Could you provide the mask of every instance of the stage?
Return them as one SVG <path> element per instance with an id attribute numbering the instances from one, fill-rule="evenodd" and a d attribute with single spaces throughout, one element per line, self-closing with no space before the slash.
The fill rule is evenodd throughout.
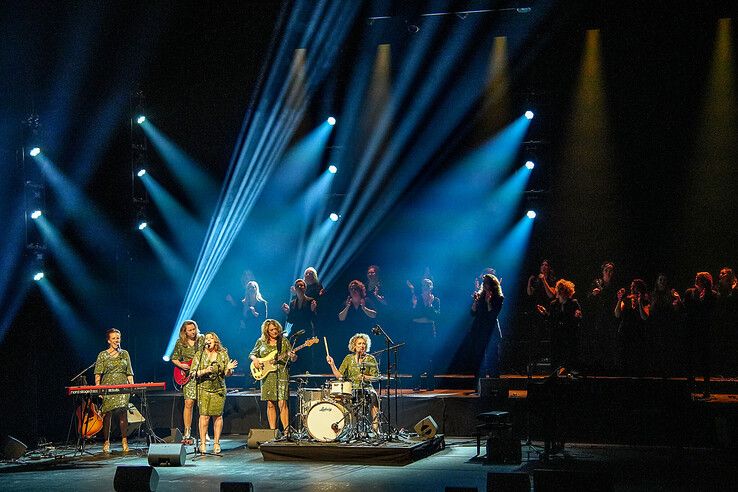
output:
<path id="1" fill-rule="evenodd" d="M 481 491 L 487 490 L 487 480 L 501 480 L 500 475 L 533 481 L 544 476 L 550 481 L 566 480 L 570 485 L 578 476 L 604 486 L 598 490 L 630 490 L 709 491 L 733 490 L 735 454 L 711 449 L 568 444 L 563 453 L 545 461 L 539 459 L 540 441 L 523 447 L 523 462 L 518 465 L 500 465 L 487 463 L 483 455 L 477 456 L 473 438 L 446 438 L 445 448 L 426 458 L 403 466 L 344 464 L 309 461 L 265 461 L 260 450 L 247 448 L 245 435 L 228 435 L 222 440 L 223 450 L 221 457 L 209 456 L 196 460 L 189 456 L 184 467 L 156 467 L 159 478 L 158 491 L 218 491 L 221 482 L 252 482 L 255 492 L 292 490 L 371 491 L 444 491 L 446 487 L 471 487 Z M 111 491 L 117 466 L 147 465 L 145 443 L 133 443 L 132 452 L 126 455 L 121 452 L 119 443 L 115 441 L 111 455 L 103 455 L 99 444 L 88 448 L 94 455 L 81 458 L 64 458 L 51 461 L 35 460 L 28 465 L 0 465 L 0 489 L 21 492 L 42 490 L 67 491 Z M 570 486 L 552 490 L 573 490 Z"/>
<path id="2" fill-rule="evenodd" d="M 712 397 L 703 400 L 700 393 L 693 393 L 685 378 L 582 377 L 575 380 L 562 379 L 558 385 L 556 404 L 560 414 L 559 427 L 567 440 L 597 444 L 646 445 L 671 445 L 733 447 L 738 439 L 738 379 L 718 378 L 712 380 Z M 406 388 L 399 390 L 397 398 L 392 397 L 392 421 L 396 428 L 411 431 L 414 425 L 426 416 L 432 416 L 438 425 L 438 432 L 448 437 L 474 436 L 479 422 L 477 415 L 488 410 L 503 410 L 511 413 L 515 435 L 522 438 L 543 439 L 549 395 L 544 385 L 544 378 L 536 376 L 530 380 L 523 376 L 508 374 L 497 380 L 484 380 L 481 393 L 472 389 L 441 389 L 418 391 Z M 247 434 L 251 428 L 267 428 L 265 406 L 255 389 L 233 391 L 227 396 L 224 414 L 224 433 Z M 181 427 L 182 399 L 180 394 L 173 392 L 152 392 L 149 397 L 151 423 L 160 435 L 168 435 L 171 427 Z M 295 417 L 297 402 L 294 390 L 290 402 L 293 427 L 300 424 Z M 387 412 L 387 397 L 382 398 L 382 411 Z M 696 386 L 702 387 L 699 378 Z"/>

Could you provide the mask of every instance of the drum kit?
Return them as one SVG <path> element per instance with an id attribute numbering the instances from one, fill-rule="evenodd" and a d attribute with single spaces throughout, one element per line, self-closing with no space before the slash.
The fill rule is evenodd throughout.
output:
<path id="1" fill-rule="evenodd" d="M 326 381 L 321 387 L 305 387 L 309 378 L 329 378 L 333 375 L 313 374 L 307 373 L 293 376 L 298 382 L 297 394 L 298 398 L 297 430 L 291 435 L 293 441 L 311 440 L 319 442 L 337 442 L 346 443 L 360 441 L 375 442 L 385 442 L 388 438 L 388 433 L 382 433 L 380 423 L 385 423 L 380 411 L 374 420 L 371 414 L 372 403 L 379 404 L 379 398 L 370 383 L 387 379 L 384 377 L 366 378 L 358 387 L 354 387 L 351 381 L 334 379 Z"/>

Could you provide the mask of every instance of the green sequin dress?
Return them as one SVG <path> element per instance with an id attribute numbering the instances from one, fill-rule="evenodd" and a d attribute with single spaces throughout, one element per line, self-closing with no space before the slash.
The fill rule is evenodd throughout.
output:
<path id="1" fill-rule="evenodd" d="M 355 354 L 348 354 L 343 360 L 338 370 L 343 375 L 344 379 L 352 381 L 352 387 L 356 389 L 361 387 L 361 366 L 356 360 Z M 364 360 L 364 375 L 375 378 L 379 375 L 377 361 L 374 356 L 367 354 Z M 365 383 L 363 387 L 367 387 L 367 383 Z"/>
<path id="2" fill-rule="evenodd" d="M 133 376 L 133 372 L 129 354 L 126 350 L 122 350 L 113 357 L 106 349 L 98 355 L 93 373 L 101 375 L 100 385 L 107 385 L 128 384 L 128 376 Z M 130 394 L 118 394 L 103 396 L 103 402 L 100 412 L 104 414 L 112 410 L 119 408 L 127 408 L 129 402 Z"/>
<path id="3" fill-rule="evenodd" d="M 204 337 L 200 335 L 193 346 L 189 346 L 186 340 L 178 339 L 175 346 L 174 350 L 170 356 L 170 360 L 177 360 L 183 362 L 194 360 L 198 347 L 204 343 L 202 341 Z M 185 399 L 195 400 L 197 399 L 195 378 L 191 377 L 187 383 L 182 388 L 183 395 Z"/>
<path id="4" fill-rule="evenodd" d="M 201 356 L 203 369 L 210 365 L 215 366 L 215 371 L 207 374 L 197 379 L 197 401 L 199 414 L 205 416 L 218 416 L 222 415 L 224 407 L 226 393 L 225 372 L 230 360 L 227 350 L 220 350 L 212 363 L 208 361 L 207 352 L 203 355 L 201 350 L 195 354 L 191 368 L 192 372 L 197 371 L 199 367 Z"/>
<path id="5" fill-rule="evenodd" d="M 261 401 L 267 401 L 286 400 L 288 395 L 289 377 L 287 366 L 284 362 L 280 362 L 276 371 L 269 373 L 265 378 L 260 381 L 261 385 Z M 259 358 L 265 357 L 271 352 L 277 349 L 276 345 L 271 345 L 259 338 L 256 343 L 250 354 Z M 290 351 L 292 347 L 288 340 L 284 338 L 282 344 L 280 355 L 285 354 Z M 282 357 L 287 360 L 287 356 Z"/>

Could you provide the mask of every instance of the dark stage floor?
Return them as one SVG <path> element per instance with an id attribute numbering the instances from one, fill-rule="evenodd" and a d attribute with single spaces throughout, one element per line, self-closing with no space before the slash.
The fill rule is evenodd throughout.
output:
<path id="1" fill-rule="evenodd" d="M 378 466 L 308 462 L 265 462 L 260 451 L 246 448 L 246 437 L 233 435 L 223 440 L 223 457 L 208 456 L 197 461 L 188 460 L 184 467 L 158 467 L 160 491 L 217 491 L 221 481 L 252 481 L 255 491 L 290 490 L 338 490 L 401 491 L 442 491 L 447 486 L 463 486 L 486 490 L 488 472 L 526 472 L 533 476 L 535 470 L 555 470 L 570 483 L 572 474 L 597 478 L 598 483 L 610 482 L 615 490 L 734 490 L 734 467 L 736 455 L 722 451 L 700 448 L 633 447 L 606 445 L 568 445 L 563 453 L 546 462 L 540 461 L 534 449 L 524 448 L 522 465 L 489 465 L 480 457 L 475 457 L 476 449 L 474 439 L 446 438 L 446 448 L 428 457 L 404 466 Z M 118 446 L 109 457 L 101 455 L 99 446 L 92 446 L 94 456 L 60 462 L 55 466 L 46 466 L 42 463 L 13 469 L 7 466 L 0 468 L 0 490 L 26 491 L 49 490 L 112 490 L 113 479 L 117 465 L 146 465 L 146 448 L 137 445 L 137 451 L 123 456 Z"/>

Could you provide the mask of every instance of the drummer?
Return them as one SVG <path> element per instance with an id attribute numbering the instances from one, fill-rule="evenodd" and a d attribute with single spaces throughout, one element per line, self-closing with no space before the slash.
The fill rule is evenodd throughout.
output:
<path id="1" fill-rule="evenodd" d="M 374 356 L 367 353 L 370 349 L 371 341 L 368 335 L 364 333 L 356 333 L 349 339 L 348 348 L 351 353 L 345 356 L 339 368 L 337 368 L 332 357 L 327 355 L 326 360 L 336 378 L 350 380 L 354 390 L 367 390 L 371 401 L 371 407 L 372 425 L 375 431 L 378 431 L 378 418 L 379 404 L 376 392 L 370 383 L 378 378 L 378 363 Z"/>

